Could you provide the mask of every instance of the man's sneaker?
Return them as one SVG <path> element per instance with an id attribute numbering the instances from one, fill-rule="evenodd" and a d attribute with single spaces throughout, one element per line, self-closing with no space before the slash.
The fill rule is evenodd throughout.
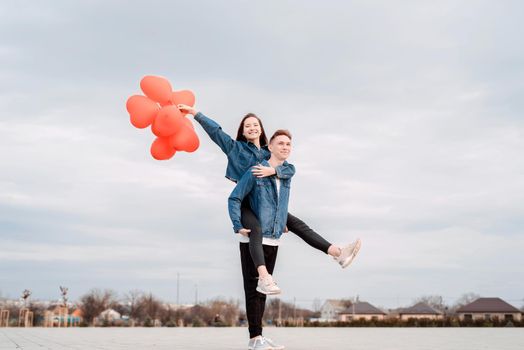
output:
<path id="1" fill-rule="evenodd" d="M 256 340 L 257 339 L 259 338 L 253 338 L 255 339 L 250 339 L 248 343 L 248 350 L 252 350 L 254 349 L 254 345 Z"/>
<path id="2" fill-rule="evenodd" d="M 266 276 L 268 277 L 263 278 L 259 278 L 258 283 L 256 290 L 261 293 L 263 294 L 270 295 L 280 294 L 281 293 L 281 289 L 277 286 L 273 279 L 271 275 Z"/>
<path id="3" fill-rule="evenodd" d="M 273 348 L 271 349 L 277 350 L 281 350 L 285 349 L 285 346 L 281 345 L 279 345 L 274 342 L 270 339 L 269 338 L 263 337 L 266 342 Z"/>
<path id="4" fill-rule="evenodd" d="M 341 247 L 341 252 L 340 256 L 335 258 L 335 260 L 339 263 L 342 268 L 345 268 L 350 265 L 353 260 L 356 256 L 360 249 L 361 245 L 361 241 L 362 240 L 358 239 L 356 241 L 342 248 Z"/>
<path id="5" fill-rule="evenodd" d="M 248 345 L 248 349 L 251 350 L 281 350 L 285 348 L 283 347 L 275 347 L 269 342 L 267 338 L 262 337 L 258 337 L 249 341 Z"/>

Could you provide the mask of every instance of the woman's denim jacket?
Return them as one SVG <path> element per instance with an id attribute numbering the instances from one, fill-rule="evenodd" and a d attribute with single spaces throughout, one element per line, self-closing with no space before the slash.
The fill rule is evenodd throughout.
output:
<path id="1" fill-rule="evenodd" d="M 229 214 L 233 224 L 234 231 L 237 232 L 243 227 L 241 221 L 241 202 L 247 196 L 249 196 L 250 206 L 257 217 L 261 226 L 262 234 L 265 237 L 277 239 L 281 236 L 287 222 L 290 187 L 291 179 L 280 179 L 280 188 L 277 194 L 276 180 L 275 177 L 256 178 L 249 169 L 242 177 L 235 187 L 228 200 L 228 206 Z M 261 165 L 269 166 L 268 162 L 264 160 Z M 290 166 L 286 161 L 283 165 Z"/>
<path id="2" fill-rule="evenodd" d="M 228 156 L 228 163 L 225 176 L 236 183 L 248 169 L 255 165 L 262 163 L 262 161 L 270 158 L 270 153 L 267 147 L 257 148 L 253 143 L 233 140 L 229 135 L 225 133 L 217 123 L 199 112 L 195 115 L 194 119 L 199 122 L 210 137 L 222 150 Z M 276 176 L 282 179 L 289 179 L 294 175 L 295 169 L 293 165 L 285 163 L 276 168 Z"/>

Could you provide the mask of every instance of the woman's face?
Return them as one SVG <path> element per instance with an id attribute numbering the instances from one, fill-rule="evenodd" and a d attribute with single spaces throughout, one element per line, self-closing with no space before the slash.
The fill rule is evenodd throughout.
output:
<path id="1" fill-rule="evenodd" d="M 261 134 L 261 129 L 260 124 L 257 118 L 254 117 L 250 117 L 244 120 L 243 129 L 243 134 L 247 141 L 253 142 L 253 143 L 260 138 Z"/>

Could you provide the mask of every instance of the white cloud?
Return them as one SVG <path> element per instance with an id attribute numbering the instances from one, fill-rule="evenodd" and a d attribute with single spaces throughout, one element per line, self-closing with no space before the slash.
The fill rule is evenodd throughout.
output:
<path id="1" fill-rule="evenodd" d="M 513 298 L 522 285 L 504 283 L 522 262 L 516 250 L 522 239 L 523 168 L 521 150 L 524 145 L 521 94 L 522 47 L 513 44 L 522 26 L 518 16 L 520 4 L 403 3 L 343 4 L 334 1 L 325 4 L 286 2 L 260 4 L 201 2 L 189 5 L 156 2 L 149 8 L 87 2 L 41 6 L 34 4 L 24 11 L 16 11 L 7 4 L 0 5 L 0 26 L 11 33 L 0 45 L 0 75 L 5 83 L 0 92 L 0 164 L 0 258 L 6 265 L 1 271 L 2 290 L 14 293 L 20 288 L 19 273 L 40 280 L 28 266 L 37 261 L 47 268 L 45 294 L 58 276 L 71 274 L 63 263 L 69 262 L 87 275 L 78 288 L 111 281 L 111 276 L 120 276 L 121 289 L 134 284 L 134 275 L 148 287 L 169 296 L 169 279 L 180 269 L 202 286 L 202 297 L 218 293 L 240 296 L 238 260 L 225 202 L 233 185 L 224 179 L 226 158 L 196 124 L 202 145 L 195 154 L 178 154 L 168 162 L 154 161 L 148 153 L 153 134 L 131 127 L 124 106 L 127 96 L 137 92 L 139 79 L 146 74 L 166 75 L 176 88 L 192 88 L 197 94 L 197 106 L 233 135 L 243 114 L 253 111 L 262 117 L 267 131 L 288 127 L 295 137 L 291 160 L 298 169 L 292 185 L 291 211 L 335 243 L 344 243 L 359 235 L 364 241 L 362 256 L 346 275 L 339 275 L 330 260 L 293 238 L 286 240 L 279 257 L 279 282 L 291 294 L 302 294 L 302 299 L 324 298 L 356 293 L 376 296 L 379 303 L 388 304 L 389 293 L 412 298 L 422 293 L 458 295 L 467 290 Z M 322 289 L 305 293 L 304 280 L 320 275 Z M 243 17 L 231 14 L 230 5 L 244 9 Z M 137 256 L 145 256 L 143 268 L 131 264 Z M 506 261 L 511 251 L 510 267 L 491 262 Z M 216 276 L 225 276 L 227 283 L 217 285 Z M 57 246 L 64 254 L 56 256 Z"/>

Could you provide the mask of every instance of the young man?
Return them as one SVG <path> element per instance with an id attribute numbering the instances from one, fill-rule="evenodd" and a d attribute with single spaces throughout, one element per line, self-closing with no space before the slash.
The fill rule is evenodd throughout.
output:
<path id="1" fill-rule="evenodd" d="M 229 197 L 229 212 L 235 232 L 244 236 L 245 240 L 240 243 L 241 262 L 246 300 L 246 311 L 249 325 L 250 339 L 247 349 L 261 350 L 284 349 L 284 347 L 275 344 L 269 339 L 262 336 L 262 319 L 265 307 L 266 294 L 279 294 L 280 290 L 271 276 L 276 262 L 279 240 L 285 229 L 287 214 L 291 179 L 280 179 L 276 177 L 257 178 L 251 171 L 246 171 Z M 291 150 L 291 134 L 286 130 L 277 130 L 271 138 L 268 146 L 271 153 L 270 159 L 262 162 L 262 165 L 275 167 L 285 164 Z M 248 237 L 249 230 L 243 227 L 241 219 L 241 204 L 244 197 L 248 197 L 251 208 L 259 220 L 262 234 L 260 238 Z M 256 239 L 260 241 L 256 249 L 249 250 L 249 239 Z M 264 265 L 255 265 L 254 261 L 262 260 Z M 253 258 L 252 254 L 261 256 Z"/>

